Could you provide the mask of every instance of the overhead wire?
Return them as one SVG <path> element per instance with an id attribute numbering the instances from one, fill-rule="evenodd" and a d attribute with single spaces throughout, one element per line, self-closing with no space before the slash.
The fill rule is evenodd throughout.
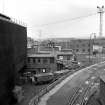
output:
<path id="1" fill-rule="evenodd" d="M 50 23 L 43 24 L 39 25 L 35 25 L 34 27 L 42 27 L 51 25 L 60 24 L 66 22 L 70 21 L 68 22 L 77 20 L 81 19 L 86 18 L 90 16 L 96 15 L 98 13 L 91 13 L 93 14 L 89 14 L 85 16 L 83 16 L 72 18 L 62 20 Z"/>
<path id="2" fill-rule="evenodd" d="M 93 14 L 84 15 L 86 16 L 81 16 L 73 18 L 66 19 L 54 22 L 45 24 L 38 25 L 30 27 L 29 25 L 29 27 L 27 26 L 29 28 L 33 28 L 38 27 L 36 28 L 41 27 L 43 27 L 52 25 L 61 24 L 61 23 L 74 21 L 84 19 L 82 18 L 86 18 L 97 14 L 98 13 L 91 13 Z M 40 32 L 39 31 L 39 30 L 36 29 L 36 31 Z"/>

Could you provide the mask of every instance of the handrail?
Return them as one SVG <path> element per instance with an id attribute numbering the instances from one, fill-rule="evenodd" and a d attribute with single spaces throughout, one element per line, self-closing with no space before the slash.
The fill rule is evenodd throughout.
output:
<path id="1" fill-rule="evenodd" d="M 21 21 L 14 18 L 10 17 L 10 19 L 5 18 L 0 16 L 0 20 L 8 21 L 9 22 L 20 25 L 26 27 L 27 27 L 27 24 Z"/>

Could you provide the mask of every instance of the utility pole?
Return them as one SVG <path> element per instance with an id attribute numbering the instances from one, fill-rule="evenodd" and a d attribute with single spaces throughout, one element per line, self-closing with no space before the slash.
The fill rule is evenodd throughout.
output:
<path id="1" fill-rule="evenodd" d="M 96 33 L 92 33 L 91 35 L 90 33 L 89 44 L 89 64 L 93 62 L 92 60 L 91 62 L 91 55 L 93 55 L 93 47 L 95 43 L 96 35 Z M 93 39 L 92 41 L 92 34 L 94 38 Z"/>
<path id="2" fill-rule="evenodd" d="M 90 33 L 89 44 L 89 66 L 91 62 L 90 56 L 91 54 L 91 35 Z"/>
<path id="3" fill-rule="evenodd" d="M 103 13 L 105 12 L 104 7 L 104 6 L 101 7 L 97 6 L 98 10 L 98 12 L 100 15 L 100 23 L 99 27 L 100 31 L 99 29 L 99 33 L 100 39 L 103 35 Z"/>
<path id="4" fill-rule="evenodd" d="M 42 30 L 37 31 L 39 32 L 39 36 L 38 45 L 38 53 L 40 50 L 40 46 L 41 42 Z"/>

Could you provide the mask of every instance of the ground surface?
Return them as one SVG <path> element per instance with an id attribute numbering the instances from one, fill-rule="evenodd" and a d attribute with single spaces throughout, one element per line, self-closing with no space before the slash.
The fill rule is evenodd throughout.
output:
<path id="1" fill-rule="evenodd" d="M 24 92 L 23 91 L 24 99 L 18 104 L 21 105 L 28 105 L 29 101 L 38 93 L 42 90 L 41 89 L 45 88 L 48 84 L 41 85 L 40 83 L 40 85 L 36 85 L 28 83 L 24 85 L 23 84 L 23 88 Z"/>
<path id="2" fill-rule="evenodd" d="M 63 103 L 61 105 L 67 101 L 68 101 L 69 95 L 70 95 L 69 92 L 70 94 L 70 90 L 72 95 L 72 89 L 73 87 L 78 85 L 80 81 L 79 82 L 79 78 L 81 80 L 82 78 L 84 82 L 85 80 L 88 76 L 88 73 L 87 72 L 81 73 L 83 74 L 80 73 L 75 79 L 74 77 L 72 82 L 68 82 L 67 87 L 66 85 L 66 90 L 64 85 L 64 88 L 63 86 L 61 90 L 62 90 L 61 94 L 59 90 L 58 93 L 57 91 L 58 95 L 52 96 L 50 97 L 53 99 L 48 99 L 52 101 L 50 102 L 49 100 L 48 103 L 49 105 L 53 102 L 54 104 L 55 100 L 54 102 L 54 97 L 57 97 L 55 98 L 59 97 L 58 98 L 58 100 L 62 101 L 59 103 Z M 28 84 L 23 85 L 24 93 L 25 98 L 23 99 L 25 100 L 21 101 L 20 105 L 28 105 L 29 101 L 43 88 L 46 87 L 46 83 L 45 85 L 40 85 L 42 86 L 39 85 L 35 86 L 37 85 L 33 85 L 28 83 Z M 101 59 L 98 59 L 101 57 L 97 56 L 96 58 L 90 58 L 95 60 L 93 60 L 93 63 L 96 63 L 104 60 L 105 59 L 102 55 Z M 86 57 L 84 58 L 87 62 L 88 59 L 89 61 L 89 58 L 87 55 L 87 60 L 86 59 Z M 64 97 L 60 97 L 58 96 L 61 96 L 63 93 Z M 66 99 L 64 100 L 62 100 L 62 98 Z M 65 97 L 67 97 L 67 98 L 63 98 Z M 83 59 L 82 57 L 81 59 Z M 65 94 L 66 92 L 66 96 Z"/>
<path id="3" fill-rule="evenodd" d="M 105 64 L 100 64 L 96 66 L 94 66 L 89 70 L 86 69 L 78 71 L 76 74 L 77 75 L 73 75 L 68 77 L 63 81 L 61 81 L 63 82 L 59 84 L 53 89 L 48 93 L 44 95 L 41 99 L 41 100 L 38 105 L 67 105 L 69 101 L 69 99 L 73 91 L 72 90 L 78 86 L 80 85 L 78 84 L 82 81 L 83 83 L 93 72 L 93 76 L 95 72 L 97 75 L 101 75 L 102 72 L 105 72 L 104 70 L 105 66 Z"/>

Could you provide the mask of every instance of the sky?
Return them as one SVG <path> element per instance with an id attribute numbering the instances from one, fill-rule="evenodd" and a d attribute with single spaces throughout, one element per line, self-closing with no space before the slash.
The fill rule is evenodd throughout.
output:
<path id="1" fill-rule="evenodd" d="M 100 6 L 105 5 L 105 0 L 0 0 L 0 12 L 5 14 L 18 20 L 25 22 L 27 25 L 27 30 L 28 36 L 29 36 L 35 39 L 51 38 L 64 37 L 69 37 L 82 38 L 89 37 L 91 33 L 96 33 L 97 37 L 99 34 L 99 14 L 97 14 L 97 6 Z M 104 13 L 103 18 L 103 36 L 105 36 L 105 21 L 104 17 L 105 18 Z"/>

